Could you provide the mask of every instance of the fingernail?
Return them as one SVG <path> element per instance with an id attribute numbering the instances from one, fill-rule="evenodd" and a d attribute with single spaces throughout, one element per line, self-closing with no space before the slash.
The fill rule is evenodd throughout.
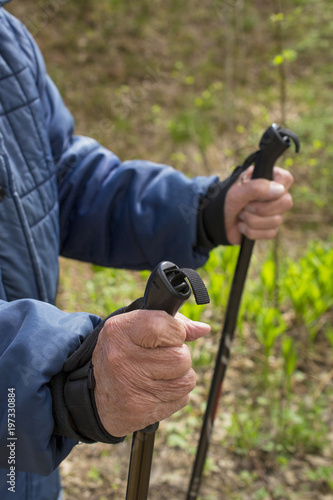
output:
<path id="1" fill-rule="evenodd" d="M 191 323 L 197 328 L 207 331 L 208 334 L 211 328 L 209 324 L 203 322 L 191 320 Z"/>
<path id="2" fill-rule="evenodd" d="M 210 333 L 211 329 L 210 325 L 206 324 L 208 323 L 200 322 L 184 318 L 187 319 L 187 330 L 186 341 L 190 342 L 195 340 L 206 336 Z"/>
<path id="3" fill-rule="evenodd" d="M 209 334 L 211 330 L 211 326 L 206 323 L 204 323 L 200 321 L 195 321 L 191 319 L 191 322 L 195 328 L 197 332 L 197 336 L 198 334 L 203 337 L 204 337 Z"/>
<path id="4" fill-rule="evenodd" d="M 285 191 L 285 187 L 281 184 L 273 181 L 271 182 L 270 183 L 270 195 L 273 196 L 278 196 L 282 195 Z"/>

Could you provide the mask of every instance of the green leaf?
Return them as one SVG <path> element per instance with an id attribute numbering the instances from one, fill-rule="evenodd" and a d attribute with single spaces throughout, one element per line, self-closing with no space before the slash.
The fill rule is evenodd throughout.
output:
<path id="1" fill-rule="evenodd" d="M 284 60 L 284 56 L 281 54 L 276 55 L 273 59 L 273 65 L 277 66 L 283 64 Z"/>

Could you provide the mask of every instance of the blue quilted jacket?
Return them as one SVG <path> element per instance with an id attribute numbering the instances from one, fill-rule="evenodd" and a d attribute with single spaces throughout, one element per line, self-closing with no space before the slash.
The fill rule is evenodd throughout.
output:
<path id="1" fill-rule="evenodd" d="M 0 0 L 0 308 L 0 499 L 57 500 L 60 489 L 58 466 L 76 443 L 69 439 L 53 435 L 52 403 L 48 383 L 53 375 L 61 371 L 63 363 L 101 320 L 96 315 L 85 313 L 64 313 L 54 306 L 57 289 L 59 255 L 109 266 L 136 269 L 151 268 L 162 259 L 172 260 L 181 266 L 199 267 L 208 256 L 196 248 L 197 200 L 217 178 L 197 177 L 191 180 L 169 167 L 143 161 L 122 162 L 110 151 L 102 147 L 92 139 L 73 135 L 74 123 L 55 86 L 46 73 L 42 57 L 35 43 L 23 25 L 2 8 L 6 0 Z"/>

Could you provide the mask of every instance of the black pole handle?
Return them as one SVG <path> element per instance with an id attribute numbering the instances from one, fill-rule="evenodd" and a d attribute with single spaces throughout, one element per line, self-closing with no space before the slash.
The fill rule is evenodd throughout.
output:
<path id="1" fill-rule="evenodd" d="M 180 308 L 190 296 L 192 287 L 197 303 L 202 304 L 209 302 L 209 298 L 206 288 L 198 274 L 193 269 L 181 269 L 176 265 L 168 261 L 163 261 L 154 269 L 149 278 L 146 287 L 143 299 L 143 308 L 150 310 L 163 310 L 174 317 Z M 159 423 L 155 423 L 142 430 L 133 433 L 127 487 L 126 500 L 146 500 L 148 496 L 149 484 L 155 436 Z"/>
<path id="2" fill-rule="evenodd" d="M 191 288 L 185 279 L 184 275 L 176 265 L 168 261 L 164 261 L 159 264 L 150 275 L 146 287 L 144 297 L 144 309 L 155 310 L 163 310 L 174 317 L 179 309 L 190 296 L 191 294 Z"/>
<path id="3" fill-rule="evenodd" d="M 192 474 L 187 494 L 187 500 L 195 500 L 199 492 L 205 460 L 210 442 L 219 399 L 221 395 L 223 382 L 227 368 L 242 295 L 255 241 L 244 236 L 242 242 L 230 291 L 226 310 L 224 323 L 212 381 L 208 399 Z M 254 169 L 252 178 L 264 178 L 271 180 L 273 176 L 273 168 L 276 161 L 291 144 L 290 138 L 295 144 L 296 152 L 301 148 L 298 138 L 292 131 L 283 128 L 273 123 L 264 133 L 259 145 L 260 149 L 245 160 L 244 167 L 249 167 L 254 161 Z"/>
<path id="4" fill-rule="evenodd" d="M 295 144 L 296 153 L 300 148 L 300 143 L 298 138 L 295 133 L 287 129 L 285 129 L 274 123 L 266 130 L 261 139 L 259 145 L 259 150 L 256 154 L 255 161 L 255 165 L 252 178 L 264 178 L 270 180 L 273 178 L 273 168 L 277 159 L 289 148 L 292 140 Z"/>

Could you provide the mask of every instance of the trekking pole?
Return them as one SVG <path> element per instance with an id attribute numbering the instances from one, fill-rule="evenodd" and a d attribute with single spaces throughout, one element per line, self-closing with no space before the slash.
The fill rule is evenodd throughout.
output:
<path id="1" fill-rule="evenodd" d="M 247 273 L 254 244 L 253 240 L 243 237 L 241 246 L 229 295 L 224 324 L 214 372 L 207 404 L 195 461 L 187 495 L 187 500 L 196 499 L 199 492 L 204 465 L 209 445 L 222 387 L 230 355 L 231 346 L 237 321 L 237 317 Z M 244 163 L 245 168 L 254 162 L 254 169 L 252 178 L 265 178 L 272 181 L 274 163 L 290 145 L 290 139 L 294 140 L 296 151 L 298 153 L 300 145 L 298 138 L 294 133 L 273 123 L 263 135 L 259 145 L 259 150 L 248 158 Z"/>
<path id="2" fill-rule="evenodd" d="M 165 261 L 157 266 L 149 277 L 146 287 L 143 302 L 139 308 L 154 310 L 163 310 L 174 317 L 178 310 L 191 295 L 191 289 L 188 283 L 188 280 L 192 288 L 195 298 L 197 304 L 205 304 L 209 302 L 209 297 L 205 286 L 198 273 L 191 269 L 181 269 L 171 262 Z M 148 496 L 149 483 L 154 444 L 155 434 L 159 424 L 155 423 L 142 430 L 133 433 L 126 497 L 126 500 L 146 500 Z"/>

